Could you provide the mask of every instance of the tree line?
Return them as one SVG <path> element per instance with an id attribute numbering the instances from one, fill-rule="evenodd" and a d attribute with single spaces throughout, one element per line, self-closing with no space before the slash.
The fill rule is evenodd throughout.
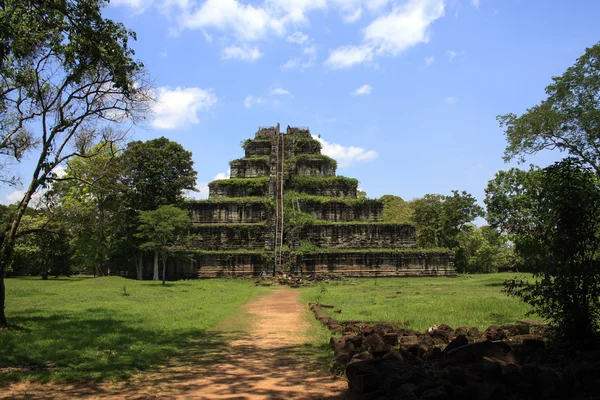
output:
<path id="1" fill-rule="evenodd" d="M 98 276 L 108 275 L 110 268 L 119 265 L 136 265 L 137 278 L 142 279 L 143 252 L 154 252 L 154 279 L 159 279 L 158 260 L 163 261 L 163 281 L 165 277 L 164 267 L 171 248 L 177 243 L 184 244 L 190 224 L 188 213 L 183 208 L 185 190 L 194 190 L 196 179 L 191 153 L 177 143 L 162 137 L 154 140 L 129 142 L 122 152 L 113 145 L 97 144 L 103 149 L 93 158 L 74 158 L 68 163 L 64 174 L 49 187 L 38 200 L 35 208 L 28 208 L 19 228 L 11 270 L 18 274 L 41 275 L 45 280 L 50 275 L 69 275 L 78 271 L 86 271 Z M 0 219 L 5 230 L 16 212 L 18 205 L 2 206 Z"/>
<path id="2" fill-rule="evenodd" d="M 137 36 L 123 25 L 101 16 L 107 0 L 2 0 L 0 4 L 0 183 L 8 186 L 20 184 L 26 189 L 17 204 L 0 209 L 0 327 L 6 326 L 4 278 L 10 268 L 33 268 L 44 277 L 70 263 L 93 268 L 97 274 L 108 273 L 109 261 L 137 262 L 139 275 L 141 251 L 152 251 L 155 255 L 154 278 L 158 277 L 158 259 L 165 260 L 174 242 L 184 240 L 186 219 L 181 210 L 182 190 L 194 188 L 195 175 L 190 153 L 164 138 L 146 142 L 132 142 L 121 152 L 119 148 L 132 124 L 142 123 L 154 100 L 144 64 L 136 59 L 130 44 Z M 420 246 L 454 248 L 459 271 L 490 271 L 511 261 L 532 271 L 534 280 L 514 279 L 507 282 L 504 290 L 525 300 L 537 312 L 557 325 L 571 338 L 587 337 L 598 330 L 600 307 L 600 90 L 600 44 L 595 44 L 545 89 L 548 97 L 519 116 L 511 113 L 497 117 L 507 139 L 505 160 L 525 160 L 525 156 L 546 150 L 566 152 L 569 157 L 548 167 L 500 171 L 486 188 L 487 227 L 476 227 L 471 223 L 485 213 L 470 194 L 456 191 L 449 195 L 427 195 L 410 203 L 394 197 L 387 197 L 385 216 L 390 221 L 414 223 L 418 228 L 417 239 Z M 26 156 L 34 160 L 32 173 L 24 183 L 10 173 L 12 164 L 18 164 Z M 30 207 L 35 194 L 44 192 L 45 208 Z M 66 165 L 66 176 L 58 173 L 60 167 Z"/>
<path id="3" fill-rule="evenodd" d="M 407 201 L 398 196 L 386 195 L 381 198 L 384 202 L 383 219 L 388 222 L 415 224 L 417 232 L 417 246 L 421 248 L 445 248 L 455 251 L 455 267 L 458 272 L 465 273 L 484 273 L 497 272 L 504 269 L 523 269 L 523 265 L 517 260 L 511 240 L 497 229 L 488 225 L 478 226 L 474 223 L 477 218 L 485 217 L 485 211 L 477 202 L 474 196 L 464 191 L 460 192 L 455 190 L 450 195 L 428 194 L 423 197 Z"/>
<path id="4" fill-rule="evenodd" d="M 600 42 L 589 48 L 561 75 L 552 78 L 552 83 L 546 87 L 546 98 L 519 116 L 513 113 L 499 115 L 497 119 L 506 136 L 505 161 L 517 160 L 524 163 L 526 156 L 542 151 L 551 150 L 567 153 L 567 157 L 545 168 L 532 166 L 528 169 L 513 168 L 506 171 L 499 171 L 487 185 L 485 198 L 487 226 L 476 228 L 470 224 L 476 216 L 483 216 L 483 212 L 469 194 L 454 192 L 451 196 L 431 195 L 409 202 L 396 197 L 389 197 L 385 218 L 416 223 L 418 230 L 418 242 L 422 245 L 442 245 L 456 250 L 456 262 L 459 269 L 470 270 L 473 261 L 476 270 L 484 270 L 502 260 L 509 260 L 532 273 L 532 277 L 517 277 L 506 281 L 503 289 L 506 294 L 519 297 L 531 306 L 533 311 L 549 321 L 572 341 L 588 339 L 598 332 L 600 325 Z M 501 245 L 492 251 L 486 249 Z"/>

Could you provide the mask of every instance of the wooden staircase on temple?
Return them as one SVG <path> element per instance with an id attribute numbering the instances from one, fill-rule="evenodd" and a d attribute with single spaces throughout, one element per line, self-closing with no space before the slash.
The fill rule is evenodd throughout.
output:
<path id="1" fill-rule="evenodd" d="M 383 201 L 375 199 L 362 199 L 357 197 L 358 180 L 336 175 L 336 161 L 321 153 L 321 142 L 311 135 L 308 127 L 288 127 L 284 134 L 278 125 L 269 127 L 260 127 L 253 138 L 242 143 L 246 156 L 230 162 L 231 178 L 211 182 L 209 199 L 189 203 L 194 241 L 187 251 L 192 257 L 173 258 L 172 272 L 179 277 L 194 274 L 199 277 L 252 276 L 273 276 L 279 272 L 297 275 L 330 274 L 358 277 L 397 276 L 455 276 L 453 252 L 447 249 L 416 249 L 416 229 L 412 225 L 383 222 Z M 293 214 L 286 216 L 286 205 Z"/>
<path id="2" fill-rule="evenodd" d="M 275 206 L 275 232 L 274 255 L 274 272 L 282 269 L 283 265 L 282 259 L 283 253 L 285 213 L 284 212 L 284 183 L 285 179 L 284 174 L 285 146 L 285 141 L 282 134 L 280 132 L 277 136 L 276 145 L 277 148 L 276 159 Z"/>

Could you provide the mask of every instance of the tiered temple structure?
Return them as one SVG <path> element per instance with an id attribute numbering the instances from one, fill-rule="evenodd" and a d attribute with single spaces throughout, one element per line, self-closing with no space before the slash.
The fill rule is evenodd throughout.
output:
<path id="1" fill-rule="evenodd" d="M 355 277 L 434 276 L 455 276 L 452 251 L 416 249 L 416 231 L 413 225 L 382 223 L 383 201 L 357 197 L 357 180 L 336 175 L 336 161 L 322 154 L 320 142 L 314 139 L 307 128 L 288 128 L 285 134 L 277 127 L 259 128 L 254 138 L 244 142 L 245 157 L 230 162 L 232 178 L 210 182 L 210 199 L 190 202 L 192 222 L 193 245 L 189 252 L 193 256 L 185 261 L 175 261 L 169 272 L 171 278 L 183 276 L 213 277 L 232 276 L 271 276 L 278 272 L 301 275 L 324 273 Z"/>

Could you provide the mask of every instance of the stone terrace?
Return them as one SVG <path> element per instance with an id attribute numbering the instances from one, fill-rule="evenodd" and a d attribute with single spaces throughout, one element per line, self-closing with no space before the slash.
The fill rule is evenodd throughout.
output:
<path id="1" fill-rule="evenodd" d="M 230 162 L 232 178 L 210 182 L 210 199 L 191 202 L 189 206 L 193 223 L 193 246 L 187 252 L 193 255 L 192 261 L 176 262 L 171 274 L 204 277 L 273 275 L 276 271 L 299 275 L 316 274 L 337 274 L 345 276 L 455 276 L 452 251 L 416 249 L 416 230 L 412 225 L 382 223 L 383 201 L 357 198 L 357 180 L 336 175 L 337 164 L 333 159 L 321 154 L 321 143 L 314 139 L 307 128 L 287 128 L 286 133 L 280 133 L 280 126 L 260 128 L 253 138 L 243 142 L 245 157 Z M 278 203 L 283 204 L 284 216 L 283 245 L 280 260 L 275 266 L 275 228 Z M 283 201 L 276 193 L 283 182 Z M 277 169 L 283 170 L 280 182 L 277 176 Z"/>

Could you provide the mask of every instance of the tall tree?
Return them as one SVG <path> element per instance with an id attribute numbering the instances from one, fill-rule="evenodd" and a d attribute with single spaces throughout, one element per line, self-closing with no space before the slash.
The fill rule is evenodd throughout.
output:
<path id="1" fill-rule="evenodd" d="M 454 249 L 459 246 L 458 236 L 460 232 L 470 229 L 472 222 L 478 217 L 482 217 L 484 213 L 483 209 L 478 205 L 476 199 L 470 194 L 464 191 L 460 192 L 454 190 L 450 196 L 435 194 L 428 194 L 421 198 L 412 201 L 412 208 L 414 213 L 413 220 L 417 228 L 417 242 L 420 247 L 445 247 Z"/>
<path id="2" fill-rule="evenodd" d="M 93 151 L 99 154 L 94 158 L 75 158 L 70 161 L 61 180 L 52 186 L 52 192 L 57 196 L 60 206 L 59 211 L 70 232 L 72 246 L 75 250 L 74 258 L 78 266 L 93 268 L 96 275 L 107 275 L 107 262 L 114 252 L 118 239 L 118 226 L 122 218 L 119 207 L 122 197 L 122 186 L 119 179 L 122 171 L 122 164 L 119 158 L 119 151 L 114 144 L 99 143 Z"/>
<path id="3" fill-rule="evenodd" d="M 122 180 L 125 186 L 130 189 L 128 194 L 130 207 L 140 211 L 156 210 L 160 205 L 181 204 L 185 199 L 183 190 L 194 190 L 196 182 L 196 172 L 193 168 L 192 153 L 186 150 L 178 143 L 171 141 L 164 137 L 143 142 L 137 141 L 129 143 L 123 155 L 123 162 L 126 167 Z"/>
<path id="4" fill-rule="evenodd" d="M 509 235 L 509 239 L 513 239 L 511 235 L 521 233 L 527 230 L 536 223 L 536 208 L 541 196 L 541 180 L 544 171 L 532 165 L 528 171 L 515 168 L 505 171 L 497 172 L 494 179 L 490 180 L 486 189 L 484 202 L 487 209 L 486 218 L 491 227 L 499 229 L 501 233 Z"/>
<path id="5" fill-rule="evenodd" d="M 46 210 L 36 211 L 23 217 L 18 237 L 15 244 L 15 255 L 11 267 L 14 272 L 39 275 L 46 281 L 50 275 L 65 275 L 70 276 L 72 273 L 71 264 L 72 249 L 69 242 L 69 235 L 62 225 L 62 221 L 53 220 L 52 215 L 48 215 Z"/>
<path id="6" fill-rule="evenodd" d="M 197 172 L 193 168 L 192 153 L 184 149 L 180 144 L 162 137 L 144 142 L 138 141 L 129 143 L 122 157 L 124 168 L 122 179 L 126 192 L 125 201 L 128 209 L 125 215 L 125 235 L 129 238 L 128 242 L 139 248 L 139 238 L 135 234 L 138 224 L 138 212 L 154 210 L 163 205 L 180 205 L 185 201 L 184 190 L 195 190 Z M 137 256 L 137 278 L 142 280 L 143 249 L 139 249 Z M 155 253 L 155 265 L 157 255 Z"/>
<path id="7" fill-rule="evenodd" d="M 158 255 L 162 262 L 162 283 L 165 284 L 166 278 L 166 266 L 168 258 L 176 248 L 185 245 L 191 222 L 187 212 L 172 205 L 164 205 L 155 210 L 145 211 L 141 211 L 139 220 L 138 233 L 136 236 L 142 239 L 141 249 L 155 252 L 154 276 L 153 280 L 158 280 Z"/>
<path id="8" fill-rule="evenodd" d="M 481 273 L 498 272 L 499 268 L 506 266 L 512 265 L 513 253 L 513 248 L 509 244 L 504 236 L 501 236 L 497 230 L 489 226 L 484 226 L 480 227 L 472 226 L 470 229 L 466 229 L 459 233 L 458 238 L 459 245 L 455 257 L 455 265 L 458 271 L 473 273 Z"/>
<path id="9" fill-rule="evenodd" d="M 504 155 L 506 162 L 516 157 L 523 162 L 525 156 L 547 149 L 555 149 L 568 152 L 570 156 L 577 158 L 593 169 L 600 177 L 600 43 L 587 49 L 579 59 L 560 76 L 552 78 L 553 83 L 546 87 L 547 98 L 520 116 L 511 113 L 497 117 L 501 127 L 504 127 L 508 143 Z"/>
<path id="10" fill-rule="evenodd" d="M 500 220 L 511 221 L 514 242 L 517 250 L 534 275 L 535 281 L 531 282 L 515 279 L 505 282 L 505 289 L 508 293 L 519 297 L 532 306 L 534 311 L 548 319 L 574 341 L 588 337 L 597 331 L 600 325 L 600 236 L 597 231 L 600 226 L 600 181 L 590 167 L 584 167 L 582 161 L 573 158 L 569 158 L 542 170 L 531 172 L 536 175 L 536 185 L 532 185 L 532 189 L 517 193 L 520 200 L 529 195 L 529 201 L 511 202 L 507 204 L 527 204 L 528 210 L 522 214 L 505 210 L 510 216 Z M 519 218 L 512 219 L 512 215 L 519 215 Z M 502 213 L 500 208 L 494 213 Z"/>
<path id="11" fill-rule="evenodd" d="M 0 250 L 0 326 L 6 326 L 4 277 L 13 255 L 16 236 L 21 221 L 34 193 L 56 177 L 55 168 L 73 157 L 91 157 L 97 154 L 90 150 L 99 139 L 108 144 L 120 138 L 120 134 L 108 125 L 138 119 L 147 109 L 149 99 L 142 64 L 134 60 L 134 52 L 129 46 L 129 39 L 135 39 L 135 35 L 121 24 L 102 17 L 101 9 L 107 4 L 107 0 L 5 0 L 0 3 L 0 129 L 0 155 L 2 161 L 18 159 L 35 144 L 36 162 L 31 178 L 20 201 L 12 222 L 4 235 Z"/>
<path id="12" fill-rule="evenodd" d="M 392 195 L 384 195 L 379 199 L 384 202 L 383 215 L 383 220 L 387 222 L 400 223 L 412 223 L 414 217 L 413 204 L 402 199 L 401 197 Z"/>

